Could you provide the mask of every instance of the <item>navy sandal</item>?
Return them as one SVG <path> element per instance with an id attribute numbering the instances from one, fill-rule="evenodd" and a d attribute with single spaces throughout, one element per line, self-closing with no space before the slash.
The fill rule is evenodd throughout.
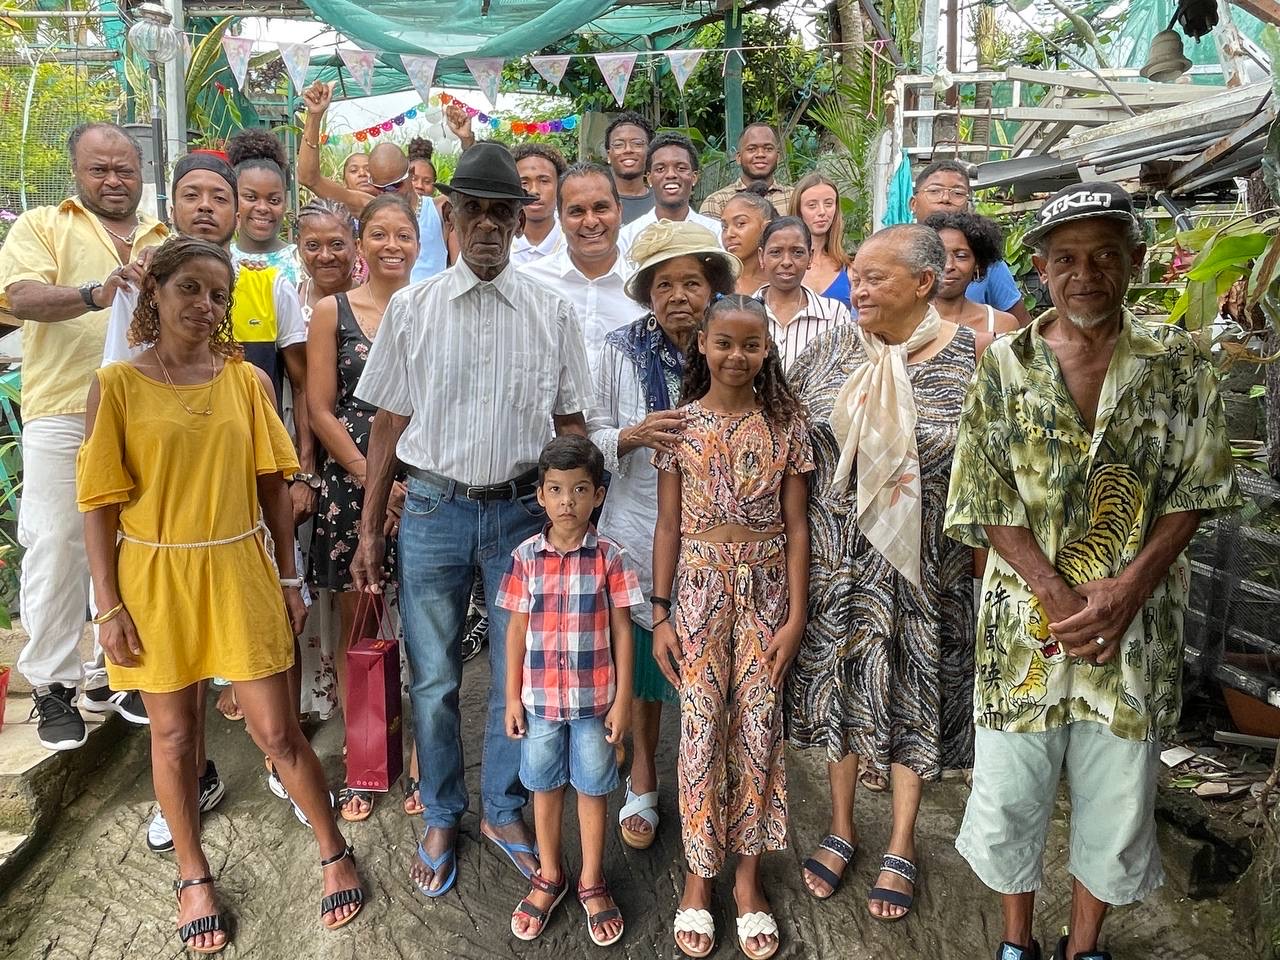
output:
<path id="1" fill-rule="evenodd" d="M 840 875 L 813 857 L 804 860 L 803 868 L 827 884 L 832 890 L 824 896 L 815 893 L 806 883 L 806 888 L 815 899 L 825 900 L 834 894 L 842 879 L 844 871 L 855 855 L 856 848 L 839 836 L 829 834 L 819 843 L 819 849 L 826 850 L 840 859 L 843 864 Z"/>
<path id="2" fill-rule="evenodd" d="M 870 915 L 875 919 L 886 922 L 895 922 L 908 916 L 914 901 L 914 893 L 906 893 L 882 887 L 873 887 L 868 894 L 868 908 L 872 901 L 880 901 L 904 908 L 906 912 L 897 917 Z M 895 874 L 905 879 L 914 887 L 917 881 L 918 871 L 916 866 L 904 858 L 886 853 L 881 860 L 881 871 Z"/>
<path id="3" fill-rule="evenodd" d="M 1087 953 L 1078 953 L 1074 955 L 1074 960 L 1111 960 L 1111 955 L 1108 951 L 1095 950 Z M 1069 960 L 1066 953 L 1068 940 L 1068 937 L 1064 936 L 1060 940 L 1053 955 L 1053 960 Z"/>
<path id="4" fill-rule="evenodd" d="M 536 842 L 531 846 L 522 843 L 505 841 L 494 834 L 487 833 L 482 829 L 482 835 L 497 846 L 511 861 L 526 879 L 531 879 L 535 871 L 527 871 L 520 863 L 516 855 L 521 853 L 531 855 L 539 860 L 540 858 Z"/>
<path id="5" fill-rule="evenodd" d="M 364 901 L 364 891 L 359 886 L 338 891 L 323 898 L 320 909 L 321 917 L 343 906 L 354 904 L 357 909 L 344 918 L 331 924 L 322 922 L 326 929 L 336 930 L 351 922 L 361 912 Z M 354 860 L 354 849 L 348 843 L 341 852 L 320 862 L 322 869 L 349 857 Z"/>
<path id="6" fill-rule="evenodd" d="M 218 932 L 228 933 L 227 928 L 220 913 L 214 913 L 183 924 L 178 929 L 177 934 L 186 949 L 198 954 L 209 955 L 222 952 L 230 941 L 229 937 L 216 946 L 203 948 L 194 946 L 187 942 L 202 934 Z M 192 879 L 175 881 L 172 887 L 179 902 L 184 889 L 195 886 L 214 883 L 213 878 L 208 875 Z"/>
<path id="7" fill-rule="evenodd" d="M 995 960 L 1042 960 L 1041 945 L 1033 938 L 1029 947 L 1019 946 L 1003 940 L 996 949 Z"/>
<path id="8" fill-rule="evenodd" d="M 422 864 L 432 870 L 433 877 L 438 876 L 442 867 L 447 863 L 451 866 L 450 872 L 440 887 L 434 890 L 411 879 L 416 889 L 425 896 L 433 899 L 445 895 L 454 885 L 457 875 L 457 865 L 455 847 L 452 845 L 437 858 L 433 859 L 426 851 L 423 845 L 421 841 L 417 845 L 417 855 Z"/>

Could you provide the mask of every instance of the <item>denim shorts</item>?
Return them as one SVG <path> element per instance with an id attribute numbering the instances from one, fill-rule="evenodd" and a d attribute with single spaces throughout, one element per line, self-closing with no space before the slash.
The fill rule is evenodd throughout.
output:
<path id="1" fill-rule="evenodd" d="M 544 719 L 526 712 L 526 732 L 521 744 L 520 777 L 526 789 L 535 792 L 551 792 L 571 783 L 577 793 L 587 796 L 604 796 L 616 789 L 619 782 L 614 746 L 607 742 L 603 717 L 558 721 Z"/>
<path id="2" fill-rule="evenodd" d="M 1095 897 L 1108 904 L 1121 905 L 1142 900 L 1164 882 L 1157 839 L 1154 812 L 1160 746 L 1157 742 L 1120 739 L 1101 723 L 1078 720 L 1042 733 L 1009 733 L 976 726 L 973 786 L 955 847 L 989 888 L 1003 894 L 1023 894 L 1040 888 L 1047 829 L 1057 798 L 1060 775 L 1067 773 L 1071 803 L 1068 871 Z"/>

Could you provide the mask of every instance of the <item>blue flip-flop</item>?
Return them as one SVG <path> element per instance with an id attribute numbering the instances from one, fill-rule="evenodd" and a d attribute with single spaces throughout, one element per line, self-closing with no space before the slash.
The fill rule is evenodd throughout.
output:
<path id="1" fill-rule="evenodd" d="M 434 860 L 427 853 L 420 841 L 417 845 L 417 855 L 421 862 L 433 871 L 433 877 L 438 874 L 441 867 L 447 862 L 451 864 L 451 870 L 442 886 L 437 889 L 433 890 L 428 886 L 423 886 L 414 881 L 414 885 L 420 893 L 430 898 L 439 898 L 448 892 L 455 883 L 457 875 L 456 849 L 452 846 Z"/>
<path id="2" fill-rule="evenodd" d="M 491 835 L 482 831 L 482 835 L 497 846 L 511 861 L 526 879 L 530 879 L 534 871 L 525 869 L 517 858 L 516 854 L 528 854 L 540 860 L 536 842 L 531 846 L 521 843 L 504 841 L 495 835 Z"/>

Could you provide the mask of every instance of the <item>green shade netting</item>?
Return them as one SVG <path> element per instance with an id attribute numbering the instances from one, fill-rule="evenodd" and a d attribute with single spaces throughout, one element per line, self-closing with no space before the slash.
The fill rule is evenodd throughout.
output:
<path id="1" fill-rule="evenodd" d="M 1112 67 L 1140 68 L 1147 62 L 1152 40 L 1157 33 L 1167 28 L 1178 5 L 1176 0 L 1134 0 L 1129 5 L 1127 16 L 1116 36 L 1105 48 L 1106 55 Z M 1182 36 L 1185 56 L 1195 65 L 1219 66 L 1220 62 L 1213 34 L 1208 34 L 1197 41 L 1183 36 L 1176 24 L 1174 28 Z M 1231 7 L 1231 20 L 1243 35 L 1256 43 L 1262 34 L 1263 23 L 1237 7 Z"/>
<path id="2" fill-rule="evenodd" d="M 482 15 L 482 0 L 378 0 L 360 5 L 348 0 L 307 0 L 307 5 L 320 20 L 361 47 L 379 52 L 372 95 L 391 93 L 411 88 L 397 54 L 431 54 L 440 57 L 433 86 L 470 88 L 476 85 L 463 60 L 468 57 L 500 57 L 507 61 L 538 53 L 572 52 L 575 34 L 592 35 L 604 48 L 625 50 L 668 49 L 687 37 L 696 25 L 704 20 L 710 8 L 702 2 L 618 6 L 618 0 L 489 0 L 488 13 Z M 339 81 L 338 97 L 365 96 L 342 68 L 339 57 L 314 59 L 307 80 Z"/>

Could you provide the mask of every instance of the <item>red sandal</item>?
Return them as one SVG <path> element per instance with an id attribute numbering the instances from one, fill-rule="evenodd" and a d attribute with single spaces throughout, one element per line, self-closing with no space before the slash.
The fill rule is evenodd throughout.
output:
<path id="1" fill-rule="evenodd" d="M 543 878 L 539 872 L 534 872 L 529 878 L 533 888 L 553 896 L 553 901 L 545 910 L 536 906 L 527 898 L 522 899 L 513 913 L 511 923 L 511 931 L 514 936 L 523 941 L 533 941 L 545 930 L 551 915 L 567 893 L 567 878 L 563 877 L 559 883 L 554 883 Z M 522 915 L 538 923 L 535 931 L 521 931 L 517 928 L 516 919 Z"/>
<path id="2" fill-rule="evenodd" d="M 606 947 L 614 944 L 622 937 L 625 927 L 620 927 L 615 935 L 610 938 L 604 938 L 596 933 L 598 929 L 611 920 L 622 920 L 621 912 L 616 903 L 612 906 L 593 914 L 587 906 L 587 901 L 594 898 L 607 897 L 612 901 L 613 899 L 607 883 L 603 882 L 597 885 L 587 888 L 578 887 L 577 895 L 587 917 L 588 930 L 591 940 L 598 946 Z"/>

